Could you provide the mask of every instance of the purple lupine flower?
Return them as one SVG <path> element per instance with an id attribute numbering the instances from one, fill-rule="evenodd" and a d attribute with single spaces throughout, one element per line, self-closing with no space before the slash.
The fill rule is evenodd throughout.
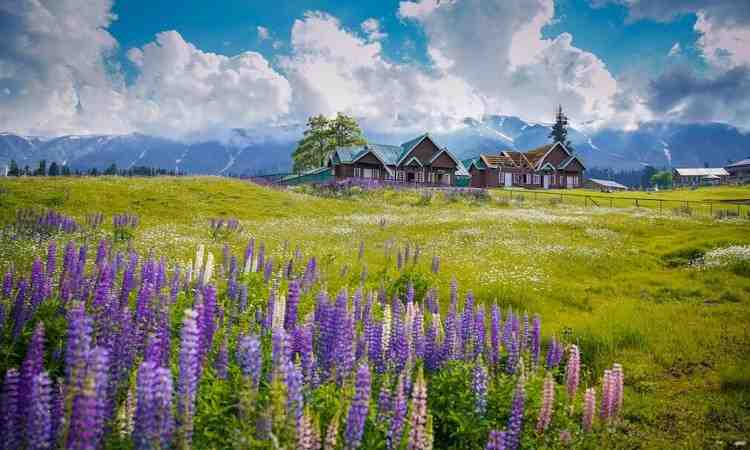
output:
<path id="1" fill-rule="evenodd" d="M 289 333 L 296 327 L 298 306 L 300 298 L 300 288 L 298 280 L 291 280 L 289 283 L 286 302 L 286 309 L 284 319 L 284 327 Z"/>
<path id="2" fill-rule="evenodd" d="M 613 379 L 611 370 L 605 370 L 603 375 L 602 384 L 602 395 L 600 413 L 602 419 L 606 421 L 612 417 L 613 409 L 613 404 L 612 399 L 614 391 L 613 384 Z"/>
<path id="3" fill-rule="evenodd" d="M 266 263 L 264 267 L 263 278 L 264 276 L 264 282 L 267 283 L 270 281 L 274 266 L 273 258 L 268 258 Z"/>
<path id="4" fill-rule="evenodd" d="M 28 285 L 26 280 L 21 280 L 18 285 L 16 296 L 16 300 L 13 309 L 12 315 L 14 324 L 13 333 L 13 337 L 15 338 L 19 336 L 28 318 L 29 313 L 27 305 L 26 296 L 27 287 Z"/>
<path id="5" fill-rule="evenodd" d="M 91 319 L 86 314 L 83 302 L 75 302 L 69 310 L 68 315 L 68 331 L 67 344 L 65 358 L 65 366 L 68 385 L 81 378 L 84 374 L 91 342 Z"/>
<path id="6" fill-rule="evenodd" d="M 120 297 L 120 301 L 121 305 L 124 305 L 135 286 L 135 273 L 138 262 L 138 254 L 131 251 L 128 263 L 123 274 Z"/>
<path id="7" fill-rule="evenodd" d="M 367 326 L 368 334 L 368 356 L 370 361 L 373 365 L 377 373 L 383 373 L 385 369 L 382 346 L 383 344 L 383 324 L 377 321 L 373 321 Z"/>
<path id="8" fill-rule="evenodd" d="M 402 438 L 407 411 L 407 400 L 404 386 L 405 382 L 403 373 L 399 378 L 399 379 L 396 389 L 396 395 L 393 402 L 392 418 L 386 439 L 387 448 L 392 449 L 399 448 Z"/>
<path id="9" fill-rule="evenodd" d="M 612 399 L 612 415 L 617 416 L 622 408 L 623 398 L 624 376 L 622 367 L 619 363 L 614 363 L 612 371 L 612 387 L 613 392 Z"/>
<path id="10" fill-rule="evenodd" d="M 473 334 L 474 338 L 473 340 L 474 356 L 476 358 L 484 353 L 485 343 L 485 331 L 484 308 L 481 304 L 477 309 L 474 318 L 474 330 Z"/>
<path id="11" fill-rule="evenodd" d="M 391 328 L 391 337 L 389 345 L 389 354 L 396 373 L 400 373 L 404 368 L 409 357 L 409 349 L 403 316 L 401 312 L 401 301 L 397 299 L 393 302 L 392 315 L 393 313 Z"/>
<path id="12" fill-rule="evenodd" d="M 136 408 L 134 416 L 133 435 L 133 439 L 135 448 L 142 449 L 149 448 L 152 440 L 155 427 L 154 413 L 152 406 L 154 391 L 154 372 L 156 368 L 154 363 L 147 360 L 142 363 L 137 371 L 136 386 Z"/>
<path id="13" fill-rule="evenodd" d="M 220 346 L 214 362 L 214 368 L 216 372 L 218 378 L 223 379 L 227 379 L 228 365 L 228 349 L 227 336 L 225 332 L 224 338 Z"/>
<path id="14" fill-rule="evenodd" d="M 255 238 L 250 238 L 244 252 L 243 269 L 245 273 L 249 272 L 252 266 L 254 249 L 255 245 Z"/>
<path id="15" fill-rule="evenodd" d="M 173 384 L 171 371 L 168 368 L 160 367 L 155 369 L 155 375 L 153 379 L 154 385 L 153 391 L 154 393 L 152 409 L 154 412 L 156 429 L 159 435 L 159 444 L 156 448 L 169 448 L 175 425 L 172 410 Z"/>
<path id="16" fill-rule="evenodd" d="M 25 424 L 25 418 L 29 415 L 32 404 L 33 388 L 34 381 L 39 374 L 43 372 L 44 356 L 44 324 L 40 321 L 36 326 L 24 360 L 21 367 L 21 384 L 19 409 L 22 420 L 21 419 L 22 429 Z"/>
<path id="17" fill-rule="evenodd" d="M 174 420 L 172 414 L 172 378 L 169 369 L 158 367 L 151 362 L 147 361 L 142 363 L 138 371 L 137 382 L 137 399 L 134 424 L 133 439 L 136 448 L 140 449 L 163 448 L 168 448 L 174 428 Z"/>
<path id="18" fill-rule="evenodd" d="M 490 362 L 493 367 L 498 364 L 500 357 L 500 335 L 501 315 L 500 310 L 497 304 L 493 304 L 491 308 L 490 335 Z"/>
<path id="19" fill-rule="evenodd" d="M 107 416 L 107 400 L 106 393 L 108 381 L 108 353 L 106 349 L 97 346 L 91 351 L 85 376 L 81 381 L 78 390 L 73 401 L 70 419 L 67 448 L 85 450 L 93 450 L 99 448 L 104 434 L 104 427 Z"/>
<path id="20" fill-rule="evenodd" d="M 346 448 L 351 449 L 355 449 L 360 446 L 364 432 L 365 422 L 368 416 L 371 384 L 371 376 L 369 366 L 364 361 L 357 370 L 355 385 L 355 395 L 350 406 L 345 433 L 345 438 Z"/>
<path id="21" fill-rule="evenodd" d="M 354 320 L 355 322 L 359 321 L 363 319 L 362 302 L 363 296 L 361 286 L 355 292 L 352 299 L 354 311 Z"/>
<path id="22" fill-rule="evenodd" d="M 424 358 L 426 367 L 428 371 L 435 371 L 439 369 L 441 362 L 439 344 L 437 340 L 437 329 L 434 319 L 428 326 L 425 337 L 425 354 Z"/>
<path id="23" fill-rule="evenodd" d="M 253 386 L 257 386 L 259 382 L 262 365 L 262 355 L 260 342 L 256 336 L 252 334 L 247 334 L 239 337 L 238 341 L 236 358 L 244 376 L 250 380 Z"/>
<path id="24" fill-rule="evenodd" d="M 391 415 L 392 400 L 391 389 L 388 377 L 386 375 L 382 380 L 378 397 L 377 412 L 377 422 L 386 423 Z"/>
<path id="25" fill-rule="evenodd" d="M 10 449 L 21 448 L 23 438 L 21 426 L 22 425 L 20 407 L 20 391 L 21 379 L 18 369 L 11 368 L 6 371 L 2 395 L 0 399 L 0 403 L 2 415 L 0 423 L 2 426 L 0 429 L 3 439 L 4 448 Z"/>
<path id="26" fill-rule="evenodd" d="M 462 356 L 468 356 L 468 350 L 471 343 L 472 332 L 474 328 L 474 298 L 472 292 L 468 292 L 467 294 L 463 312 L 461 317 L 460 332 L 461 346 Z"/>
<path id="27" fill-rule="evenodd" d="M 557 341 L 555 337 L 552 337 L 550 341 L 549 349 L 547 353 L 546 364 L 547 369 L 552 369 L 558 366 L 562 360 L 563 352 L 563 348 L 561 344 Z"/>
<path id="28" fill-rule="evenodd" d="M 589 388 L 585 391 L 584 400 L 584 410 L 582 420 L 583 429 L 587 432 L 591 432 L 593 427 L 593 421 L 595 416 L 596 410 L 596 394 L 594 388 Z"/>
<path id="29" fill-rule="evenodd" d="M 570 346 L 568 361 L 566 367 L 565 377 L 567 393 L 571 402 L 574 400 L 577 390 L 580 378 L 580 354 L 577 346 L 575 345 Z"/>
<path id="30" fill-rule="evenodd" d="M 186 447 L 190 447 L 192 441 L 193 425 L 193 419 L 198 382 L 200 361 L 198 352 L 199 338 L 199 330 L 197 324 L 197 313 L 191 309 L 186 309 L 181 334 L 181 342 L 179 358 L 178 403 L 178 409 L 180 420 L 182 444 Z"/>
<path id="31" fill-rule="evenodd" d="M 48 245 L 47 256 L 46 271 L 46 275 L 48 279 L 52 277 L 56 271 L 57 263 L 56 259 L 57 255 L 57 243 L 54 241 L 50 241 Z"/>
<path id="32" fill-rule="evenodd" d="M 105 240 L 101 239 L 98 245 L 95 263 L 97 267 L 101 265 L 107 258 L 107 244 Z"/>
<path id="33" fill-rule="evenodd" d="M 511 407 L 511 413 L 508 422 L 505 442 L 507 450 L 513 450 L 517 449 L 519 445 L 523 423 L 523 419 L 525 398 L 525 391 L 521 380 L 519 382 L 515 390 Z"/>
<path id="34" fill-rule="evenodd" d="M 529 349 L 530 339 L 530 325 L 528 313 L 525 311 L 522 320 L 523 325 L 521 331 L 520 337 L 521 351 L 525 351 L 525 350 Z"/>
<path id="35" fill-rule="evenodd" d="M 178 264 L 174 270 L 172 277 L 170 281 L 170 303 L 174 303 L 176 300 L 180 290 L 181 268 Z"/>
<path id="36" fill-rule="evenodd" d="M 473 373 L 473 381 L 472 386 L 475 399 L 475 412 L 482 417 L 486 412 L 487 402 L 488 378 L 487 369 L 479 358 L 475 365 Z"/>
<path id="37" fill-rule="evenodd" d="M 34 309 L 44 300 L 44 296 L 46 283 L 46 278 L 44 272 L 43 265 L 40 259 L 36 258 L 33 263 L 31 277 L 31 304 Z"/>
<path id="38" fill-rule="evenodd" d="M 532 320 L 530 336 L 529 341 L 529 349 L 531 353 L 531 358 L 533 367 L 537 366 L 539 362 L 540 352 L 541 328 L 541 320 L 538 315 L 534 315 Z"/>
<path id="39" fill-rule="evenodd" d="M 485 450 L 505 450 L 506 433 L 492 430 L 489 435 L 488 441 L 485 447 Z"/>
<path id="40" fill-rule="evenodd" d="M 270 375 L 272 376 L 277 369 L 283 370 L 287 362 L 291 360 L 291 350 L 288 336 L 285 330 L 281 327 L 277 327 L 272 329 L 272 369 Z"/>
<path id="41" fill-rule="evenodd" d="M 506 350 L 510 348 L 513 337 L 514 331 L 514 326 L 515 316 L 512 310 L 509 310 L 506 315 L 506 319 L 503 325 L 503 329 L 502 342 L 503 346 Z"/>
<path id="42" fill-rule="evenodd" d="M 336 356 L 335 364 L 337 381 L 341 384 L 349 375 L 354 368 L 355 360 L 355 349 L 353 348 L 354 332 L 355 334 L 353 317 L 348 312 L 344 311 L 344 316 L 341 323 L 334 351 Z"/>
<path id="43" fill-rule="evenodd" d="M 35 376 L 31 385 L 31 393 L 29 404 L 27 431 L 28 448 L 34 450 L 49 449 L 53 448 L 52 407 L 51 382 L 46 372 L 41 372 Z"/>
<path id="44" fill-rule="evenodd" d="M 313 324 L 308 324 L 302 327 L 298 327 L 296 331 L 297 335 L 296 341 L 297 351 L 299 354 L 302 372 L 305 385 L 310 386 L 313 384 L 314 378 L 315 362 L 313 350 Z"/>
<path id="45" fill-rule="evenodd" d="M 216 329 L 216 315 L 217 307 L 216 288 L 211 284 L 207 284 L 203 290 L 203 297 L 202 308 L 198 320 L 198 325 L 200 332 L 199 361 L 203 362 L 206 355 L 213 345 L 213 339 Z"/>
<path id="46" fill-rule="evenodd" d="M 287 414 L 295 416 L 295 424 L 299 425 L 302 418 L 304 405 L 302 387 L 303 389 L 303 376 L 299 367 L 289 359 L 283 369 L 283 378 L 287 391 Z"/>
<path id="47" fill-rule="evenodd" d="M 429 437 L 427 427 L 427 391 L 426 382 L 423 375 L 420 370 L 417 376 L 412 393 L 412 409 L 410 419 L 410 430 L 407 449 L 412 450 L 426 450 L 431 447 L 428 442 Z"/>
<path id="48" fill-rule="evenodd" d="M 510 338 L 508 345 L 508 357 L 506 363 L 506 372 L 510 374 L 516 373 L 517 368 L 520 358 L 520 346 L 517 334 L 513 333 Z"/>
<path id="49" fill-rule="evenodd" d="M 3 280 L 2 290 L 2 294 L 3 298 L 10 298 L 12 293 L 13 285 L 13 272 L 9 269 L 5 274 Z"/>
<path id="50" fill-rule="evenodd" d="M 541 406 L 538 418 L 536 429 L 538 433 L 543 434 L 551 422 L 551 419 L 554 401 L 554 381 L 551 374 L 548 373 L 544 380 L 542 398 Z"/>

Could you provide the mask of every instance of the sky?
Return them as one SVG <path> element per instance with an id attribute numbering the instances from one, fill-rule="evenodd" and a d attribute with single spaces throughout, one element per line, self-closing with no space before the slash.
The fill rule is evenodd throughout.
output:
<path id="1" fill-rule="evenodd" d="M 562 104 L 572 121 L 582 127 L 634 129 L 644 122 L 723 122 L 750 131 L 750 1 L 744 0 L 393 0 L 346 2 L 327 0 L 160 0 L 0 0 L 0 26 L 6 38 L 0 40 L 0 131 L 35 135 L 144 133 L 188 140 L 219 136 L 234 127 L 265 132 L 305 122 L 310 115 L 342 112 L 356 117 L 365 129 L 378 133 L 440 131 L 460 127 L 464 119 L 496 114 L 513 115 L 527 120 L 550 122 L 555 105 Z"/>

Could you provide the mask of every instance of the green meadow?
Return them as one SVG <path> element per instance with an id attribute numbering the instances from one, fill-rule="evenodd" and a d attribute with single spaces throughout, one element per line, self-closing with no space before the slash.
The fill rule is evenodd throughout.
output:
<path id="1" fill-rule="evenodd" d="M 478 301 L 541 314 L 545 339 L 557 334 L 580 345 L 584 374 L 598 374 L 618 361 L 625 371 L 624 417 L 613 441 L 623 448 L 726 448 L 750 438 L 750 222 L 745 215 L 721 219 L 668 208 L 635 207 L 631 204 L 594 206 L 525 193 L 510 196 L 501 190 L 486 197 L 402 190 L 357 191 L 323 197 L 305 186 L 287 190 L 262 187 L 243 181 L 211 177 L 181 178 L 34 178 L 0 180 L 0 224 L 10 224 L 20 209 L 50 208 L 72 216 L 83 224 L 88 213 L 104 213 L 105 223 L 93 238 L 111 236 L 111 214 L 129 212 L 141 217 L 132 242 L 134 247 L 187 265 L 200 244 L 219 257 L 225 241 L 240 255 L 250 237 L 264 242 L 271 255 L 284 261 L 298 247 L 306 255 L 317 255 L 332 292 L 346 279 L 356 287 L 364 269 L 370 285 L 399 283 L 404 277 L 396 266 L 395 249 L 408 245 L 421 256 L 410 271 L 419 295 L 427 286 L 437 288 L 443 305 L 447 303 L 450 280 L 455 278 L 461 291 L 471 290 Z M 46 242 L 17 241 L 0 239 L 0 270 L 12 265 L 27 269 L 35 256 L 44 256 Z M 654 198 L 674 200 L 750 199 L 750 188 L 707 188 L 699 190 L 652 194 Z M 209 220 L 214 218 L 238 218 L 243 229 L 212 240 Z M 440 271 L 434 275 L 429 268 L 434 254 L 440 257 Z M 358 258 L 360 243 L 364 242 L 364 258 Z"/>

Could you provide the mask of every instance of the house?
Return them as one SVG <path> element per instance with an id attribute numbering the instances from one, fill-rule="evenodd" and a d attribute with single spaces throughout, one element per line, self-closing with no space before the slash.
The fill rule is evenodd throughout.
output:
<path id="1" fill-rule="evenodd" d="M 733 163 L 725 167 L 725 170 L 729 173 L 728 180 L 729 182 L 741 184 L 750 183 L 750 157 Z"/>
<path id="2" fill-rule="evenodd" d="M 673 186 L 677 187 L 692 186 L 719 184 L 726 184 L 729 173 L 723 168 L 673 168 Z"/>
<path id="3" fill-rule="evenodd" d="M 585 180 L 584 185 L 585 188 L 603 191 L 604 192 L 621 191 L 628 190 L 628 187 L 619 183 L 610 180 L 594 179 L 593 178 Z"/>
<path id="4" fill-rule="evenodd" d="M 559 188 L 577 188 L 582 186 L 585 167 L 581 160 L 561 143 L 557 142 L 524 152 L 514 151 L 503 151 L 494 155 L 482 154 L 478 157 L 468 161 L 465 165 L 471 176 L 471 186 L 485 188 L 502 186 L 509 187 L 542 188 L 546 189 Z"/>
<path id="5" fill-rule="evenodd" d="M 462 178 L 467 179 L 469 175 L 461 162 L 446 148 L 439 145 L 430 135 L 426 133 L 398 146 L 369 143 L 357 146 L 337 147 L 328 160 L 326 165 L 331 168 L 335 179 L 360 178 L 416 184 L 451 186 L 459 184 Z"/>

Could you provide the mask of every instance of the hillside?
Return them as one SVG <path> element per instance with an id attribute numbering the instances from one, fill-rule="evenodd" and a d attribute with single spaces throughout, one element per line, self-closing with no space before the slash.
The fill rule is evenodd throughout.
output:
<path id="1" fill-rule="evenodd" d="M 436 288 L 443 315 L 448 312 L 451 278 L 456 280 L 462 295 L 471 290 L 477 305 L 499 304 L 503 311 L 538 313 L 542 319 L 544 346 L 553 335 L 581 347 L 584 385 L 594 385 L 604 369 L 621 362 L 626 373 L 623 422 L 596 437 L 590 448 L 704 448 L 745 439 L 750 431 L 747 349 L 750 345 L 750 279 L 747 265 L 721 265 L 703 268 L 690 266 L 688 260 L 711 250 L 750 245 L 746 221 L 717 221 L 628 209 L 614 210 L 590 209 L 547 202 L 483 200 L 470 197 L 436 195 L 428 198 L 416 191 L 372 191 L 335 199 L 310 194 L 305 190 L 274 190 L 239 181 L 213 177 L 132 179 L 104 177 L 93 179 L 54 179 L 36 178 L 0 180 L 0 223 L 11 223 L 20 208 L 51 207 L 84 223 L 88 213 L 104 213 L 104 225 L 94 233 L 97 238 L 111 238 L 110 216 L 127 211 L 141 218 L 133 239 L 133 249 L 185 265 L 201 243 L 221 261 L 224 243 L 232 254 L 241 256 L 249 238 L 265 243 L 266 255 L 279 263 L 288 260 L 296 247 L 304 256 L 317 256 L 324 287 L 334 293 L 342 286 L 354 291 L 360 283 L 360 274 L 365 270 L 365 291 L 402 286 L 405 279 L 419 280 L 418 295 L 424 294 L 427 285 Z M 44 257 L 46 242 L 0 239 L 0 269 L 29 267 L 35 256 Z M 216 417 L 198 422 L 195 440 L 219 446 L 223 435 L 214 428 L 225 422 Z M 238 219 L 242 229 L 212 241 L 209 220 L 218 217 Z M 396 267 L 394 252 L 408 246 L 420 249 L 421 259 L 403 270 Z M 301 311 L 311 311 L 315 291 L 302 296 Z M 527 420 L 530 434 L 538 406 L 531 402 Z M 430 408 L 439 424 L 448 420 L 431 401 Z M 439 273 L 429 270 L 432 256 L 440 256 Z M 229 393 L 203 386 L 216 396 L 201 408 Z M 76 235 L 56 235 L 59 244 Z M 127 245 L 119 241 L 112 249 L 123 251 Z M 264 305 L 264 292 L 254 301 Z M 363 257 L 356 256 L 363 241 Z"/>

